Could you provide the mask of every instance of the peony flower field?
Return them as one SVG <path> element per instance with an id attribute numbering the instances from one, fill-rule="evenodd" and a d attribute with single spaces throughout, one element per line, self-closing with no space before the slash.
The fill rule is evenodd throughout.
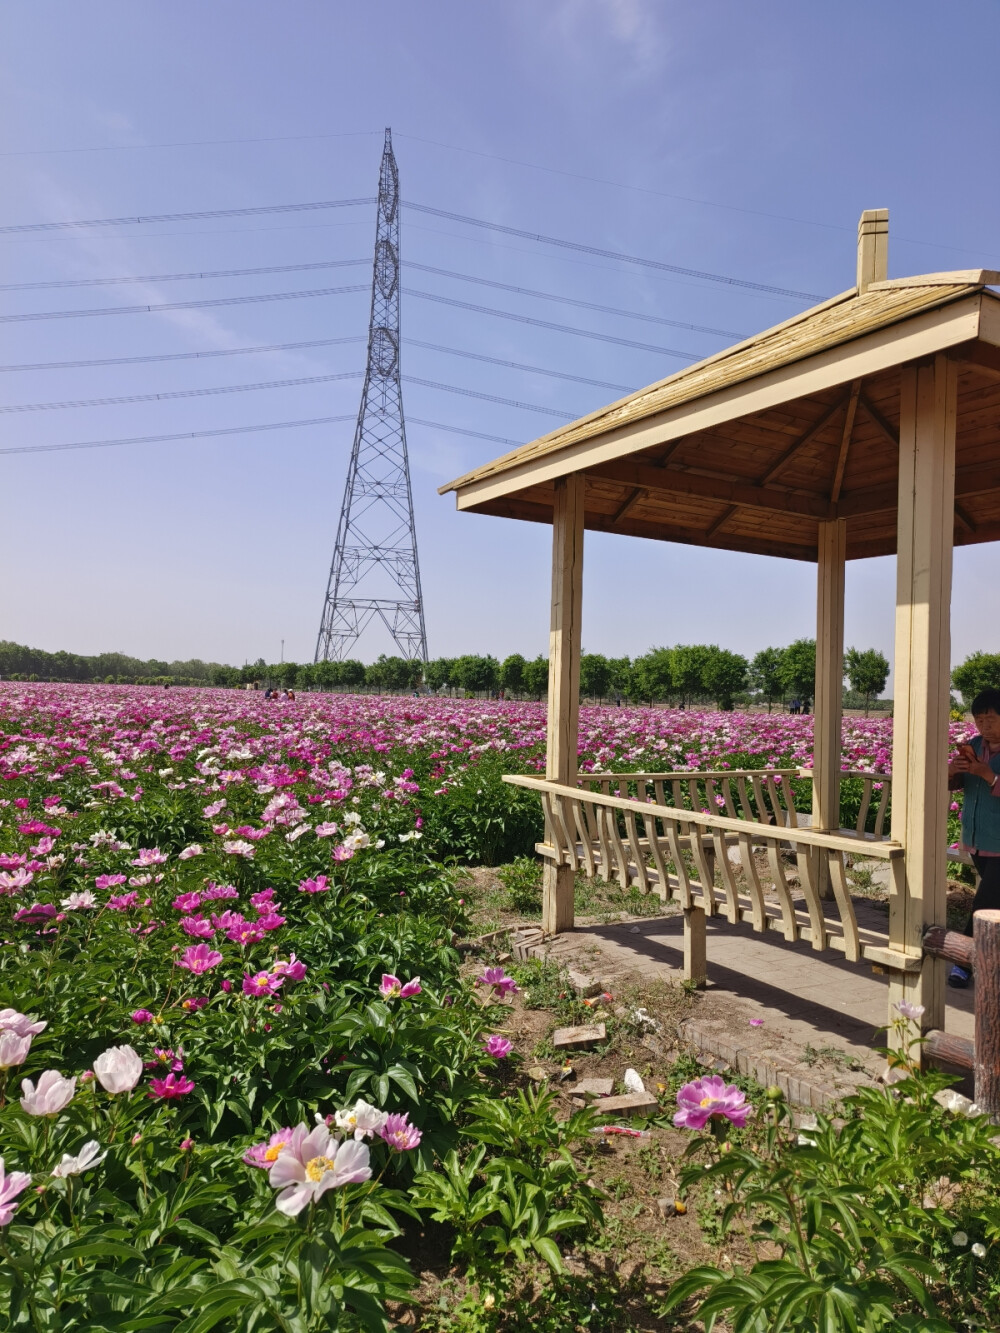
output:
<path id="1" fill-rule="evenodd" d="M 484 1231 L 559 1270 L 558 1238 L 593 1222 L 600 1205 L 566 1147 L 590 1131 L 587 1112 L 558 1123 L 542 1097 L 532 1111 L 540 1127 L 516 1152 L 502 1118 L 511 1096 L 503 1007 L 515 983 L 498 967 L 465 977 L 455 945 L 467 927 L 455 866 L 499 862 L 529 851 L 541 828 L 536 802 L 499 781 L 501 773 L 544 766 L 545 707 L 511 702 L 312 694 L 291 702 L 238 691 L 8 683 L 0 685 L 0 1298 L 5 1327 L 38 1330 L 288 1330 L 388 1328 L 414 1282 L 407 1246 L 425 1219 L 470 1219 L 468 1160 L 487 1183 L 478 1215 L 521 1219 Z M 592 707 L 581 712 L 580 765 L 587 770 L 808 764 L 811 718 Z M 845 723 L 845 764 L 881 772 L 889 766 L 889 723 L 854 718 Z M 519 1170 L 537 1158 L 530 1208 Z"/>

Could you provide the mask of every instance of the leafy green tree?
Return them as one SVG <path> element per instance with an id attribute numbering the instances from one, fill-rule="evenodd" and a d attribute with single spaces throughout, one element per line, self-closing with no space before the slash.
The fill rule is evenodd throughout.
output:
<path id="1" fill-rule="evenodd" d="M 490 656 L 466 655 L 457 659 L 454 664 L 453 682 L 468 693 L 475 694 L 495 689 L 499 683 L 500 665 L 496 658 Z"/>
<path id="2" fill-rule="evenodd" d="M 712 649 L 705 645 L 678 645 L 670 650 L 670 663 L 673 682 L 673 690 L 685 704 L 690 703 L 692 699 L 710 694 L 711 690 L 706 680 L 706 674 Z"/>
<path id="3" fill-rule="evenodd" d="M 646 654 L 635 659 L 632 669 L 632 684 L 634 696 L 651 704 L 655 700 L 663 700 L 670 696 L 674 688 L 672 657 L 672 650 L 664 648 L 652 649 Z"/>
<path id="4" fill-rule="evenodd" d="M 634 680 L 633 665 L 629 657 L 625 656 L 617 659 L 609 659 L 610 683 L 611 689 L 627 698 L 633 698 L 635 689 Z"/>
<path id="5" fill-rule="evenodd" d="M 749 665 L 748 678 L 750 686 L 766 700 L 769 714 L 775 700 L 783 697 L 783 688 L 781 671 L 784 649 L 770 647 L 761 650 L 756 654 Z"/>
<path id="6" fill-rule="evenodd" d="M 606 695 L 611 682 L 611 669 L 607 658 L 600 654 L 583 654 L 580 663 L 580 690 L 582 696 L 602 700 Z"/>
<path id="7" fill-rule="evenodd" d="M 804 705 L 813 698 L 815 690 L 815 671 L 816 643 L 814 639 L 798 639 L 791 644 L 783 651 L 779 675 L 785 693 L 798 697 Z"/>
<path id="8" fill-rule="evenodd" d="M 549 664 L 547 658 L 540 656 L 526 663 L 524 670 L 524 688 L 526 693 L 538 700 L 547 695 L 549 674 Z"/>
<path id="9" fill-rule="evenodd" d="M 979 651 L 972 654 L 952 672 L 952 682 L 961 693 L 964 702 L 968 708 L 978 692 L 988 688 L 1000 688 L 1000 654 L 991 654 Z"/>
<path id="10" fill-rule="evenodd" d="M 524 689 L 524 673 L 526 665 L 526 659 L 520 654 L 516 653 L 510 655 L 504 659 L 500 666 L 500 686 L 509 694 L 514 695 L 522 693 Z"/>
<path id="11" fill-rule="evenodd" d="M 357 659 L 346 659 L 338 664 L 337 681 L 338 685 L 349 688 L 356 688 L 364 684 L 366 679 L 366 666 Z"/>
<path id="12" fill-rule="evenodd" d="M 452 684 L 452 674 L 454 667 L 454 659 L 439 658 L 429 661 L 424 668 L 424 679 L 430 689 L 436 691 Z"/>
<path id="13" fill-rule="evenodd" d="M 299 668 L 298 664 L 293 662 L 281 662 L 275 670 L 275 677 L 283 689 L 288 689 L 294 688 L 298 678 Z"/>
<path id="14" fill-rule="evenodd" d="M 889 671 L 889 663 L 887 658 L 876 649 L 861 650 L 851 647 L 845 654 L 844 665 L 852 690 L 857 694 L 864 696 L 865 702 L 865 715 L 868 716 L 871 701 L 884 691 Z"/>
<path id="15" fill-rule="evenodd" d="M 704 671 L 703 680 L 709 694 L 713 695 L 720 709 L 730 712 L 734 705 L 734 697 L 746 689 L 749 667 L 746 658 L 737 653 L 711 646 Z"/>

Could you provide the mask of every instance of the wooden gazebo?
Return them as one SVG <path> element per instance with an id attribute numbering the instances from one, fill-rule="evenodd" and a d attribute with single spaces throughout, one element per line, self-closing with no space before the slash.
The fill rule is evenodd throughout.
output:
<path id="1" fill-rule="evenodd" d="M 539 791 L 546 813 L 544 927 L 552 933 L 573 927 L 573 876 L 579 867 L 679 899 L 685 911 L 686 966 L 696 981 L 704 975 L 705 915 L 714 913 L 882 967 L 890 973 L 890 1004 L 904 998 L 925 1005 L 924 1027 L 944 1028 L 945 965 L 921 946 L 926 927 L 945 922 L 950 613 L 953 545 L 1000 539 L 1000 299 L 988 286 L 1000 283 L 997 271 L 969 270 L 887 280 L 888 212 L 865 211 L 859 226 L 856 286 L 806 312 L 503 456 L 449 484 L 459 509 L 553 524 L 553 545 L 547 769 L 545 779 L 510 778 Z M 584 533 L 585 529 L 812 561 L 817 563 L 817 664 L 811 825 L 799 827 L 787 772 L 577 775 L 577 737 Z M 874 800 L 871 778 L 857 829 L 840 829 L 841 717 L 845 560 L 893 553 L 897 556 L 897 588 L 891 837 L 881 836 L 888 787 Z M 856 853 L 887 859 L 892 871 L 887 935 L 858 929 L 844 873 L 844 857 Z M 782 867 L 789 847 L 797 856 L 800 887 L 793 892 Z M 759 848 L 767 848 L 772 884 L 761 886 Z"/>

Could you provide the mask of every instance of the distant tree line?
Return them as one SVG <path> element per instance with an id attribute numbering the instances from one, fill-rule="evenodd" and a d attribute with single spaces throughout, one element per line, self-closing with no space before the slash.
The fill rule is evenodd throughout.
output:
<path id="1" fill-rule="evenodd" d="M 192 659 L 185 661 L 142 660 L 118 652 L 84 656 L 63 651 L 52 653 L 0 640 L 0 676 L 7 679 L 226 686 L 269 685 L 284 689 L 353 690 L 400 693 L 422 690 L 540 700 L 548 693 L 548 660 L 544 657 L 473 655 L 435 659 L 425 664 L 383 654 L 370 665 L 357 660 L 300 664 L 292 662 L 266 663 L 263 659 L 238 667 Z M 716 704 L 724 710 L 745 703 L 767 704 L 768 709 L 796 699 L 806 709 L 815 695 L 815 640 L 801 638 L 784 647 L 766 647 L 750 659 L 715 645 L 679 645 L 655 648 L 635 658 L 583 653 L 580 666 L 581 695 L 584 699 L 682 706 Z M 851 648 L 844 655 L 844 675 L 849 683 L 844 700 L 848 706 L 869 708 L 885 689 L 890 664 L 879 650 Z M 1000 686 L 1000 655 L 976 652 L 953 671 L 952 681 L 967 704 L 985 686 Z"/>

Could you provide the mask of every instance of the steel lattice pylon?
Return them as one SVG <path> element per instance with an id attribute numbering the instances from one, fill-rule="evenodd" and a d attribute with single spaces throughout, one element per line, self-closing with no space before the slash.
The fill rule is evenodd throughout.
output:
<path id="1" fill-rule="evenodd" d="M 314 660 L 343 660 L 372 619 L 380 616 L 404 658 L 428 660 L 400 380 L 399 197 L 398 172 L 388 128 L 380 171 L 370 326 L 366 374 Z"/>

